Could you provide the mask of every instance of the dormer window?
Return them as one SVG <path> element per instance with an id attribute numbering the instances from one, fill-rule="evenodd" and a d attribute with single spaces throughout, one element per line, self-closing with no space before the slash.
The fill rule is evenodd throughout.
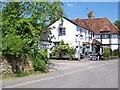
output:
<path id="1" fill-rule="evenodd" d="M 102 38 L 109 38 L 109 32 L 103 32 L 102 34 Z"/>
<path id="2" fill-rule="evenodd" d="M 109 38 L 110 34 L 109 36 L 110 30 L 108 27 L 109 26 L 104 26 L 100 31 L 102 34 L 102 38 Z"/>

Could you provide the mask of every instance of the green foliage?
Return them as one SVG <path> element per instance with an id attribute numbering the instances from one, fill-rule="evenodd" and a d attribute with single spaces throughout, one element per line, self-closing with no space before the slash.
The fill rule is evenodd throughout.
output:
<path id="1" fill-rule="evenodd" d="M 0 29 L 0 59 L 2 55 L 2 31 Z"/>
<path id="2" fill-rule="evenodd" d="M 13 74 L 6 74 L 1 76 L 3 77 L 0 77 L 2 80 L 10 78 L 22 77 L 30 75 L 34 75 L 41 74 L 43 73 L 40 71 L 29 71 L 27 72 L 21 72 Z"/>
<path id="3" fill-rule="evenodd" d="M 112 51 L 112 55 L 114 56 L 118 56 L 120 53 L 119 49 L 114 49 L 116 50 Z"/>
<path id="4" fill-rule="evenodd" d="M 109 57 L 110 56 L 112 51 L 111 48 L 104 48 L 103 57 Z"/>
<path id="5" fill-rule="evenodd" d="M 33 61 L 31 62 L 33 62 L 33 66 L 35 71 L 39 71 L 46 72 L 47 70 L 47 65 L 49 62 L 49 60 L 47 56 L 47 52 L 45 48 L 44 50 L 41 51 L 36 53 L 35 57 L 33 57 Z"/>
<path id="6" fill-rule="evenodd" d="M 45 62 L 43 61 L 38 57 L 33 61 L 34 70 L 37 71 L 41 71 L 46 72 L 46 68 L 47 70 Z"/>
<path id="7" fill-rule="evenodd" d="M 60 45 L 65 45 L 64 41 L 62 40 L 61 39 Z"/>
<path id="8" fill-rule="evenodd" d="M 120 31 L 120 20 L 116 20 L 118 21 L 114 21 L 116 22 L 114 23 L 118 28 Z"/>
<path id="9" fill-rule="evenodd" d="M 66 43 L 66 45 L 62 39 L 59 45 L 60 46 L 54 47 L 52 49 L 52 55 L 58 55 L 59 59 L 60 57 L 61 59 L 62 55 L 69 54 L 71 59 L 72 58 L 73 58 L 75 54 L 75 48 L 68 45 L 70 44 Z"/>
<path id="10" fill-rule="evenodd" d="M 18 73 L 17 74 L 16 72 L 15 77 L 21 77 L 28 76 L 30 74 L 27 72 L 20 72 Z"/>
<path id="11" fill-rule="evenodd" d="M 9 55 L 7 54 L 17 57 L 25 57 L 26 55 L 30 55 L 33 60 L 34 64 L 35 70 L 40 70 L 44 71 L 45 67 L 46 69 L 46 64 L 48 63 L 48 59 L 46 55 L 46 52 L 40 53 L 41 49 L 37 46 L 41 43 L 40 35 L 43 29 L 44 31 L 45 29 L 49 31 L 48 24 L 49 24 L 48 22 L 62 17 L 63 9 L 61 8 L 62 4 L 62 3 L 58 1 L 58 2 L 20 2 L 4 2 L 4 7 L 2 7 L 2 54 L 5 55 Z"/>
<path id="12" fill-rule="evenodd" d="M 15 35 L 11 34 L 7 34 L 9 35 L 5 38 L 3 38 L 3 45 L 2 43 L 3 49 L 3 54 L 5 54 L 8 55 L 6 54 L 15 55 L 17 57 L 22 53 L 26 52 L 27 51 L 27 45 L 20 37 L 20 36 Z M 24 51 L 25 49 L 26 51 Z M 28 49 L 29 49 L 29 48 L 28 47 Z"/>
<path id="13" fill-rule="evenodd" d="M 70 59 L 75 58 L 75 48 L 74 47 L 70 47 L 69 49 L 68 47 L 68 52 L 70 56 Z"/>

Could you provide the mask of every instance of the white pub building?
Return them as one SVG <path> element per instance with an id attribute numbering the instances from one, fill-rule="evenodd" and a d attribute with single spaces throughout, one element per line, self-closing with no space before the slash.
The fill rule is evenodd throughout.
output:
<path id="1" fill-rule="evenodd" d="M 120 32 L 118 28 L 107 18 L 94 18 L 94 13 L 92 12 L 91 11 L 88 15 L 88 19 L 82 19 L 78 18 L 73 20 L 71 20 L 65 17 L 63 17 L 63 22 L 62 24 L 60 18 L 52 23 L 51 23 L 50 27 L 54 29 L 51 30 L 51 32 L 54 37 L 54 38 L 51 39 L 52 43 L 51 46 L 59 45 L 59 42 L 62 40 L 70 45 L 75 47 L 76 49 L 76 58 L 78 57 L 78 53 L 80 53 L 84 54 L 88 52 L 92 52 L 95 53 L 99 52 L 102 53 L 104 47 L 109 47 L 113 50 L 118 49 L 118 47 L 120 44 Z M 81 46 L 86 47 L 90 47 L 88 48 L 77 48 L 79 47 L 83 47 Z"/>

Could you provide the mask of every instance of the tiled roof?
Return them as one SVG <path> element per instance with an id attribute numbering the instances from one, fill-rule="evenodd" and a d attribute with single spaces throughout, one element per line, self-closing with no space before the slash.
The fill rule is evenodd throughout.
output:
<path id="1" fill-rule="evenodd" d="M 104 26 L 100 31 L 100 32 L 109 31 L 110 33 L 110 30 L 108 26 Z"/>
<path id="2" fill-rule="evenodd" d="M 109 19 L 105 18 L 93 18 L 91 19 L 82 19 L 83 22 L 96 34 L 100 34 L 100 32 L 103 28 L 104 30 L 103 31 L 106 29 L 110 31 L 110 34 L 116 34 L 120 32 L 118 32 L 119 30 L 115 25 L 111 23 Z"/>
<path id="3" fill-rule="evenodd" d="M 110 34 L 116 34 L 120 32 L 118 32 L 119 30 L 115 25 L 111 23 L 109 19 L 105 18 L 98 18 L 86 19 L 82 19 L 78 18 L 72 21 L 74 21 L 74 22 L 80 25 L 81 25 L 86 28 L 94 32 L 94 34 L 100 34 L 100 31 L 110 31 Z"/>
<path id="4" fill-rule="evenodd" d="M 84 22 L 79 18 L 78 18 L 74 20 L 71 20 L 79 25 L 83 25 L 82 26 L 88 29 L 88 27 L 84 24 L 86 23 L 82 23 Z"/>

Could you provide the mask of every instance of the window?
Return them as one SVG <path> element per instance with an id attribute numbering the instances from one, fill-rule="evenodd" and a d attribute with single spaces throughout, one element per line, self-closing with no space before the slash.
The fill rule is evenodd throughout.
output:
<path id="1" fill-rule="evenodd" d="M 63 28 L 63 24 L 59 24 L 59 28 Z"/>
<path id="2" fill-rule="evenodd" d="M 59 24 L 59 33 L 58 31 L 59 35 L 60 36 L 66 35 L 66 32 L 64 27 L 63 29 L 63 24 Z"/>
<path id="3" fill-rule="evenodd" d="M 91 35 L 91 33 L 92 32 L 88 31 L 88 34 Z"/>
<path id="4" fill-rule="evenodd" d="M 47 48 L 47 44 L 42 44 L 42 48 Z"/>
<path id="5" fill-rule="evenodd" d="M 94 34 L 93 32 L 92 32 L 90 32 L 89 36 L 90 34 L 92 38 Z"/>
<path id="6" fill-rule="evenodd" d="M 87 37 L 85 37 L 85 40 L 87 40 Z"/>
<path id="7" fill-rule="evenodd" d="M 89 36 L 89 41 L 93 39 L 91 38 L 93 37 Z"/>
<path id="8" fill-rule="evenodd" d="M 82 28 L 80 28 L 80 33 L 82 33 Z"/>
<path id="9" fill-rule="evenodd" d="M 117 38 L 117 34 L 113 34 L 112 36 L 111 34 L 111 38 Z"/>
<path id="10" fill-rule="evenodd" d="M 54 45 L 57 46 L 59 45 L 59 42 L 54 42 Z"/>
<path id="11" fill-rule="evenodd" d="M 107 32 L 103 32 L 102 34 L 102 38 L 109 38 L 109 33 Z"/>
<path id="12" fill-rule="evenodd" d="M 78 32 L 80 29 L 80 27 L 76 26 Z"/>
<path id="13" fill-rule="evenodd" d="M 66 35 L 66 31 L 65 28 L 59 28 L 59 36 L 63 36 Z"/>
<path id="14" fill-rule="evenodd" d="M 100 35 L 95 35 L 96 40 L 97 39 L 100 39 Z"/>
<path id="15" fill-rule="evenodd" d="M 77 38 L 75 38 L 75 42 L 77 43 Z"/>

